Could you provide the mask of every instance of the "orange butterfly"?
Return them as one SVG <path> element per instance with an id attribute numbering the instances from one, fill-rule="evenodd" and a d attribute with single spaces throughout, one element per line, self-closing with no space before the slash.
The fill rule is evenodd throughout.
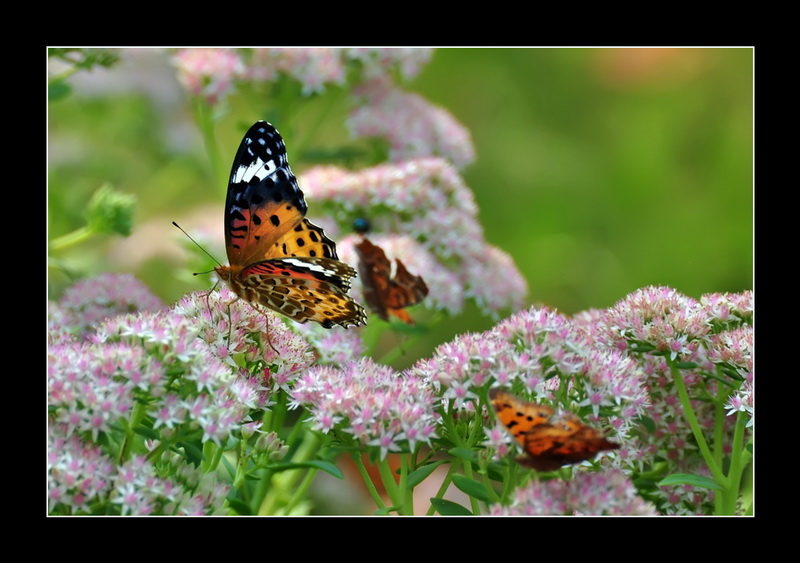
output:
<path id="1" fill-rule="evenodd" d="M 392 276 L 392 265 L 381 248 L 371 243 L 365 236 L 355 247 L 359 256 L 359 270 L 361 274 L 364 291 L 364 298 L 370 306 L 383 320 L 388 321 L 391 314 L 407 324 L 414 324 L 413 320 L 405 308 L 418 303 L 427 295 L 429 290 L 422 277 L 411 275 L 399 259 L 395 259 L 395 272 Z"/>
<path id="2" fill-rule="evenodd" d="M 275 126 L 259 120 L 246 133 L 234 159 L 226 198 L 224 226 L 227 255 L 230 265 L 214 268 L 220 278 L 226 282 L 237 296 L 253 304 L 260 304 L 301 323 L 312 320 L 329 329 L 336 324 L 343 326 L 366 324 L 364 309 L 346 294 L 356 270 L 338 260 L 335 243 L 324 234 L 323 230 L 306 219 L 307 204 L 288 163 L 285 145 Z"/>
<path id="3" fill-rule="evenodd" d="M 595 429 L 581 422 L 575 415 L 568 413 L 557 415 L 554 408 L 547 406 L 524 401 L 502 390 L 491 389 L 489 395 L 498 419 L 523 447 L 527 455 L 517 458 L 520 464 L 541 471 L 553 471 L 564 465 L 577 463 L 593 458 L 598 452 L 620 448 L 619 444 L 607 440 Z"/>

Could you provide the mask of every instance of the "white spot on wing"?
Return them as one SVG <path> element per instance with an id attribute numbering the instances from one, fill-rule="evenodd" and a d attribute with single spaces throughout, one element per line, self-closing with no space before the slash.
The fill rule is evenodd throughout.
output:
<path id="1" fill-rule="evenodd" d="M 255 176 L 259 182 L 274 173 L 277 169 L 277 165 L 274 159 L 264 162 L 261 158 L 257 158 L 248 165 L 240 165 L 234 173 L 231 179 L 231 183 L 250 182 Z"/>
<path id="2" fill-rule="evenodd" d="M 319 272 L 329 276 L 335 276 L 336 272 L 327 268 L 322 265 L 293 258 L 284 258 L 280 261 L 305 270 Z"/>

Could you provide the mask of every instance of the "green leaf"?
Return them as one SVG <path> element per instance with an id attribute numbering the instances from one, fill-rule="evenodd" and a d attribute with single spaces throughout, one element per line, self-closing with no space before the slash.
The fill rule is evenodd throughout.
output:
<path id="1" fill-rule="evenodd" d="M 321 460 L 311 460 L 309 461 L 294 463 L 283 463 L 269 466 L 270 471 L 278 472 L 292 469 L 305 468 L 315 468 L 326 472 L 342 480 L 343 474 L 339 468 L 334 464 L 330 462 Z"/>
<path id="2" fill-rule="evenodd" d="M 693 362 L 678 362 L 675 364 L 678 369 L 694 369 L 699 366 L 698 365 L 697 363 Z"/>
<path id="3" fill-rule="evenodd" d="M 374 514 L 384 516 L 382 515 L 387 515 L 399 509 L 399 507 L 395 506 L 386 506 L 375 511 Z"/>
<path id="4" fill-rule="evenodd" d="M 150 428 L 145 427 L 140 425 L 133 428 L 134 432 L 148 439 L 152 439 L 156 440 L 161 438 L 160 433 Z"/>
<path id="5" fill-rule="evenodd" d="M 55 80 L 48 85 L 48 101 L 56 101 L 64 98 L 68 96 L 71 92 L 71 88 L 69 84 L 62 80 Z"/>
<path id="6" fill-rule="evenodd" d="M 645 416 L 641 416 L 638 418 L 638 422 L 647 429 L 648 432 L 654 432 L 656 429 L 656 425 L 654 421 L 650 418 Z"/>
<path id="7" fill-rule="evenodd" d="M 407 480 L 408 488 L 414 488 L 427 478 L 436 468 L 445 461 L 441 460 L 424 466 L 423 466 L 409 473 Z"/>
<path id="8" fill-rule="evenodd" d="M 448 516 L 463 516 L 472 515 L 472 512 L 466 508 L 456 503 L 444 499 L 434 498 L 429 498 L 432 505 L 441 515 Z"/>
<path id="9" fill-rule="evenodd" d="M 203 459 L 203 454 L 202 449 L 198 447 L 195 443 L 182 441 L 176 443 L 176 446 L 183 447 L 186 453 L 187 459 L 195 465 L 199 465 Z"/>
<path id="10" fill-rule="evenodd" d="M 251 515 L 252 513 L 250 506 L 246 503 L 238 499 L 227 499 L 230 506 L 237 514 L 242 515 Z"/>
<path id="11" fill-rule="evenodd" d="M 680 473 L 676 473 L 668 476 L 661 480 L 658 484 L 660 486 L 687 484 L 693 486 L 715 490 L 721 490 L 721 487 L 712 479 L 708 477 L 700 475 Z"/>
<path id="12" fill-rule="evenodd" d="M 463 475 L 453 475 L 453 482 L 458 489 L 472 497 L 485 502 L 492 502 L 493 500 L 492 496 L 484 484 L 478 481 L 470 479 Z"/>
<path id="13" fill-rule="evenodd" d="M 470 449 L 466 448 L 457 447 L 449 450 L 448 449 L 448 453 L 454 457 L 468 461 L 478 461 L 477 453 Z"/>

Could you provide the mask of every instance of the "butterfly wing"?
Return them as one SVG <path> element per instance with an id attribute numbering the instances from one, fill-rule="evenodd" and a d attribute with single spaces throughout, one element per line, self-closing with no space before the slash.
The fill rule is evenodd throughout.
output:
<path id="1" fill-rule="evenodd" d="M 265 121 L 257 121 L 245 135 L 233 161 L 225 208 L 225 232 L 226 250 L 230 265 L 215 269 L 238 296 L 252 303 L 258 303 L 300 322 L 313 320 L 328 328 L 336 324 L 343 326 L 365 324 L 364 309 L 345 294 L 356 271 L 338 260 L 335 243 L 325 235 L 323 230 L 306 219 L 307 204 L 288 163 L 285 144 L 275 127 Z"/>
<path id="2" fill-rule="evenodd" d="M 551 407 L 521 400 L 507 392 L 492 388 L 489 393 L 497 418 L 506 428 L 509 432 L 521 445 L 525 446 L 527 433 L 533 428 L 546 423 L 555 412 Z"/>
<path id="3" fill-rule="evenodd" d="M 337 260 L 314 257 L 292 257 L 258 262 L 243 269 L 236 280 L 241 296 L 252 303 L 258 303 L 301 323 L 312 320 L 329 329 L 335 324 L 345 327 L 352 325 L 366 324 L 366 316 L 363 308 L 345 294 L 350 286 L 350 278 L 356 274 L 351 267 Z"/>
<path id="4" fill-rule="evenodd" d="M 590 459 L 601 451 L 616 449 L 619 445 L 606 439 L 595 429 L 585 424 L 569 412 L 558 416 L 551 407 L 524 401 L 506 392 L 492 389 L 489 394 L 498 418 L 519 443 L 523 446 L 526 456 L 518 458 L 520 464 L 541 471 L 550 471 L 555 470 L 566 464 L 578 463 Z"/>
<path id="5" fill-rule="evenodd" d="M 233 266 L 244 266 L 263 259 L 274 252 L 275 245 L 300 224 L 306 214 L 307 206 L 302 193 L 288 163 L 285 144 L 277 130 L 269 123 L 259 121 L 254 124 L 245 135 L 234 158 L 227 194 L 225 210 L 225 238 L 228 261 Z"/>
<path id="6" fill-rule="evenodd" d="M 383 319 L 388 321 L 389 315 L 393 315 L 407 324 L 413 324 L 413 320 L 405 308 L 420 302 L 428 293 L 427 286 L 421 277 L 411 275 L 399 259 L 395 259 L 396 267 L 393 277 L 391 264 L 382 248 L 364 238 L 355 246 L 359 257 L 359 267 L 364 288 L 364 298 L 373 310 Z"/>

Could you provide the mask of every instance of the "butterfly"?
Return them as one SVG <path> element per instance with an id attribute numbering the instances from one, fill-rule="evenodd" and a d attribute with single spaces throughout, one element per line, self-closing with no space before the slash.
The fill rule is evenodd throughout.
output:
<path id="1" fill-rule="evenodd" d="M 564 465 L 577 463 L 593 458 L 598 452 L 620 448 L 619 444 L 609 441 L 601 435 L 599 431 L 583 423 L 574 415 L 570 413 L 559 414 L 551 407 L 524 401 L 502 390 L 490 389 L 489 396 L 497 417 L 515 439 L 522 445 L 526 455 L 518 458 L 520 464 L 541 471 L 553 471 Z"/>
<path id="2" fill-rule="evenodd" d="M 220 266 L 214 269 L 221 280 L 225 281 L 237 296 L 253 304 L 260 304 L 301 323 L 313 320 L 328 329 L 337 324 L 344 327 L 367 324 L 364 308 L 347 295 L 355 269 L 338 260 L 335 243 L 324 234 L 323 229 L 306 220 L 307 205 L 302 192 L 289 166 L 284 141 L 274 126 L 259 120 L 246 133 L 234 158 L 226 198 L 224 222 L 225 242 L 229 266 Z"/>
<path id="3" fill-rule="evenodd" d="M 395 259 L 395 268 L 393 273 L 391 263 L 383 250 L 364 237 L 355 247 L 359 258 L 359 269 L 364 290 L 364 298 L 374 312 L 384 320 L 388 321 L 390 315 L 396 317 L 407 324 L 414 324 L 413 319 L 405 308 L 418 303 L 427 295 L 429 290 L 422 277 L 411 275 L 399 259 Z"/>

